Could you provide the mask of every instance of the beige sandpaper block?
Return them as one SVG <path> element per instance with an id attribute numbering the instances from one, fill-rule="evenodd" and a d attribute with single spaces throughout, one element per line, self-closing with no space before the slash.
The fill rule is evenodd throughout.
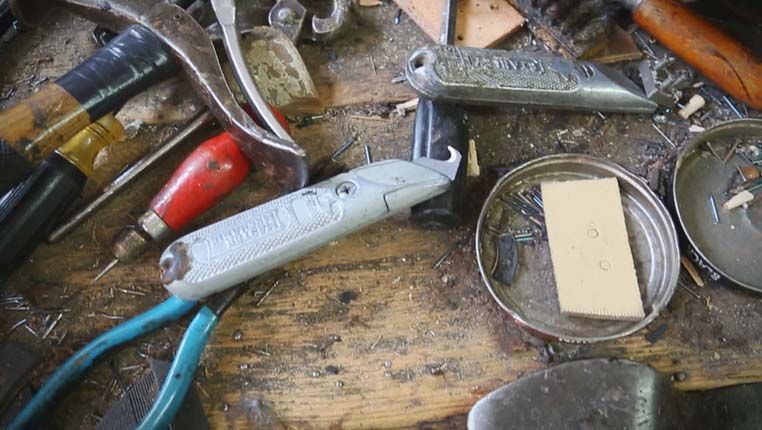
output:
<path id="1" fill-rule="evenodd" d="M 566 315 L 601 319 L 626 320 L 639 320 L 645 317 L 625 222 L 618 183 L 615 178 L 542 183 L 541 188 L 551 257 L 561 312 Z"/>
<path id="2" fill-rule="evenodd" d="M 505 0 L 459 0 L 456 21 L 456 38 L 455 45 L 480 48 L 491 47 L 497 44 L 523 25 L 524 21 L 523 16 Z M 445 4 L 445 0 L 394 0 L 397 4 L 434 42 L 438 41 L 442 22 L 442 14 Z"/>

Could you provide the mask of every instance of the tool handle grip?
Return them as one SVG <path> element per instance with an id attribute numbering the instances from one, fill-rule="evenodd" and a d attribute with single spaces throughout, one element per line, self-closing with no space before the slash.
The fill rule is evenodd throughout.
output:
<path id="1" fill-rule="evenodd" d="M 145 89 L 175 72 L 177 67 L 172 57 L 163 48 L 162 42 L 149 30 L 141 26 L 131 26 L 88 59 L 70 71 L 53 83 L 46 84 L 30 97 L 14 106 L 0 113 L 0 140 L 35 165 L 89 124 L 118 109 L 128 100 Z"/>
<path id="2" fill-rule="evenodd" d="M 240 185 L 245 179 L 251 167 L 249 160 L 238 147 L 234 139 L 227 132 L 221 134 L 203 143 L 189 155 L 175 171 L 169 180 L 154 198 L 149 206 L 164 222 L 168 227 L 175 231 L 181 230 L 196 218 L 215 205 Z"/>
<path id="3" fill-rule="evenodd" d="M 8 192 L 15 186 L 26 178 L 32 171 L 34 166 L 25 158 L 12 147 L 0 139 L 0 195 L 4 195 Z"/>
<path id="4" fill-rule="evenodd" d="M 164 252 L 160 260 L 163 283 L 173 294 L 186 299 L 201 298 L 243 282 L 267 271 L 281 266 L 363 227 L 446 191 L 449 186 L 449 178 L 432 169 L 402 160 L 389 160 L 361 167 L 277 199 L 191 233 L 174 242 Z"/>
<path id="5" fill-rule="evenodd" d="M 58 154 L 53 154 L 47 159 L 23 182 L 4 196 L 0 202 L 0 282 L 21 265 L 24 261 L 43 240 L 49 231 L 57 222 L 69 206 L 80 194 L 86 181 L 86 176 L 69 162 Z"/>
<path id="6" fill-rule="evenodd" d="M 633 11 L 633 18 L 639 25 L 661 43 L 736 99 L 756 109 L 762 109 L 762 60 L 756 56 L 739 42 L 705 19 L 695 14 L 687 7 L 674 0 L 642 0 Z"/>
<path id="7" fill-rule="evenodd" d="M 174 172 L 172 176 L 148 206 L 155 212 L 169 228 L 175 231 L 181 230 L 237 188 L 244 180 L 252 167 L 249 160 L 229 133 L 225 132 L 203 143 L 186 158 Z M 276 108 L 270 107 L 274 116 L 285 130 L 289 130 L 288 121 Z M 253 115 L 249 107 L 244 107 L 248 114 Z"/>
<path id="8" fill-rule="evenodd" d="M 413 160 L 424 157 L 442 160 L 448 159 L 450 153 L 448 146 L 452 147 L 462 154 L 468 154 L 468 130 L 465 121 L 465 114 L 463 109 L 456 105 L 439 103 L 427 98 L 421 97 L 417 106 L 411 152 L 411 156 Z M 466 157 L 463 157 L 456 176 L 452 183 L 450 190 L 446 193 L 413 207 L 411 213 L 413 220 L 429 228 L 442 229 L 454 227 L 460 224 L 462 220 L 462 208 L 465 191 Z"/>

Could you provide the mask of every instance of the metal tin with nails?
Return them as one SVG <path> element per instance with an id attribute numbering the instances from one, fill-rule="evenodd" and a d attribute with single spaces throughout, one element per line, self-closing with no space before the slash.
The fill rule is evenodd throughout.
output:
<path id="1" fill-rule="evenodd" d="M 717 151 L 723 154 L 735 145 L 734 139 L 741 136 L 756 137 L 762 142 L 762 119 L 739 119 L 720 124 L 706 131 L 689 142 L 679 155 L 674 172 L 672 190 L 672 201 L 677 219 L 684 234 L 684 247 L 688 256 L 710 279 L 724 284 L 742 287 L 762 293 L 762 211 L 762 204 L 752 204 L 747 208 L 726 209 L 721 205 L 729 196 L 723 196 L 732 187 L 734 178 L 739 178 L 737 168 L 749 165 L 749 160 L 741 156 L 732 156 L 725 162 L 713 154 Z M 716 196 L 718 215 L 721 222 L 716 224 L 714 211 L 707 203 L 707 193 Z"/>
<path id="2" fill-rule="evenodd" d="M 646 326 L 657 317 L 671 299 L 677 284 L 680 266 L 680 256 L 676 229 L 665 206 L 641 179 L 614 163 L 584 155 L 563 154 L 543 157 L 527 163 L 515 169 L 499 180 L 486 200 L 479 219 L 476 235 L 477 260 L 483 281 L 497 302 L 518 324 L 541 337 L 581 343 L 609 340 L 629 335 Z M 532 224 L 519 213 L 498 200 L 514 192 L 528 190 L 543 182 L 597 178 L 614 177 L 619 181 L 624 212 L 646 317 L 639 321 L 599 320 L 567 316 L 560 313 L 548 243 L 538 240 L 535 246 L 523 246 L 518 249 L 518 270 L 510 286 L 502 284 L 494 279 L 488 270 L 496 263 L 495 238 L 510 229 L 531 228 Z"/>

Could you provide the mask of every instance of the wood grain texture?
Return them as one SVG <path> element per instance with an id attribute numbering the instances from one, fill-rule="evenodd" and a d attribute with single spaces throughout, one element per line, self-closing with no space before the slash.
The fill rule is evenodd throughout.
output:
<path id="1" fill-rule="evenodd" d="M 482 48 L 495 46 L 523 25 L 525 19 L 505 0 L 459 0 L 458 5 L 458 15 L 456 19 L 456 45 Z M 445 0 L 395 0 L 398 6 L 415 21 L 418 26 L 436 43 L 439 39 Z"/>
<path id="2" fill-rule="evenodd" d="M 655 160 L 669 154 L 648 118 L 612 114 L 605 120 L 595 115 L 563 112 L 469 109 L 469 126 L 479 155 L 482 177 L 470 179 L 465 226 L 452 231 L 424 232 L 402 215 L 360 231 L 284 268 L 287 275 L 270 291 L 280 273 L 259 282 L 227 311 L 209 342 L 194 384 L 202 400 L 212 429 L 464 429 L 467 410 L 489 391 L 537 369 L 563 361 L 588 357 L 623 357 L 649 364 L 675 377 L 680 389 L 699 389 L 762 380 L 762 302 L 758 296 L 711 284 L 699 289 L 700 301 L 679 288 L 666 311 L 651 326 L 625 339 L 594 345 L 547 345 L 530 338 L 506 317 L 481 283 L 475 263 L 472 232 L 482 204 L 497 171 L 541 156 L 561 152 L 586 153 L 614 161 L 643 177 Z M 146 310 L 167 297 L 158 280 L 157 260 L 166 243 L 158 244 L 134 264 L 120 266 L 94 286 L 90 281 L 109 258 L 108 246 L 115 233 L 135 219 L 192 147 L 192 142 L 154 168 L 59 244 L 41 246 L 10 280 L 5 294 L 22 296 L 24 306 L 1 305 L 0 333 L 5 333 L 23 318 L 38 337 L 21 325 L 4 338 L 21 343 L 44 358 L 33 377 L 37 386 L 76 349 L 125 318 Z M 299 47 L 322 97 L 328 97 L 328 81 L 344 89 L 324 116 L 306 125 L 292 125 L 294 136 L 317 161 L 352 136 L 356 141 L 339 160 L 350 167 L 364 164 L 363 144 L 369 145 L 376 160 L 408 157 L 414 115 L 391 115 L 393 102 L 408 86 L 389 83 L 388 78 L 399 74 L 410 51 L 427 40 L 409 19 L 394 25 L 395 7 L 388 3 L 376 8 L 361 8 L 357 26 L 363 29 L 331 45 L 307 45 Z M 145 356 L 171 359 L 188 323 L 186 319 L 128 345 L 102 362 L 60 402 L 50 428 L 93 429 L 111 401 L 122 395 L 116 378 L 129 385 L 147 368 Z M 90 51 L 89 24 L 62 14 L 43 29 L 26 32 L 0 48 L 9 58 L 0 64 L 4 88 L 32 74 L 57 76 Z M 129 161 L 171 132 L 171 127 L 145 127 L 131 140 L 108 148 L 87 190 L 88 196 Z M 278 190 L 261 175 L 254 174 L 237 190 L 189 228 L 197 228 L 273 198 Z M 61 311 L 64 315 L 45 340 L 39 337 Z M 435 270 L 432 264 L 453 247 L 450 256 Z M 9 104 L 28 94 L 28 88 L 22 85 Z M 263 409 L 269 410 L 270 424 L 263 424 Z M 54 54 L 52 62 L 37 62 Z M 369 59 L 375 58 L 376 75 Z"/>
<path id="3" fill-rule="evenodd" d="M 736 40 L 708 21 L 695 14 L 687 7 L 674 0 L 644 0 L 633 12 L 634 21 L 666 47 L 735 98 L 756 109 L 762 109 L 762 60 Z"/>

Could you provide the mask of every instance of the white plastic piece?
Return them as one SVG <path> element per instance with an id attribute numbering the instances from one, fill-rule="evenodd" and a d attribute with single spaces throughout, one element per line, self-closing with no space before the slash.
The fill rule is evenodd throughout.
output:
<path id="1" fill-rule="evenodd" d="M 701 95 L 697 94 L 692 97 L 684 107 L 678 111 L 678 115 L 683 119 L 687 119 L 696 112 L 700 109 L 705 106 L 706 103 L 704 98 Z"/>
<path id="2" fill-rule="evenodd" d="M 728 210 L 731 210 L 743 205 L 747 204 L 755 199 L 754 195 L 751 191 L 744 190 L 735 195 L 730 199 L 724 203 L 723 207 Z"/>

